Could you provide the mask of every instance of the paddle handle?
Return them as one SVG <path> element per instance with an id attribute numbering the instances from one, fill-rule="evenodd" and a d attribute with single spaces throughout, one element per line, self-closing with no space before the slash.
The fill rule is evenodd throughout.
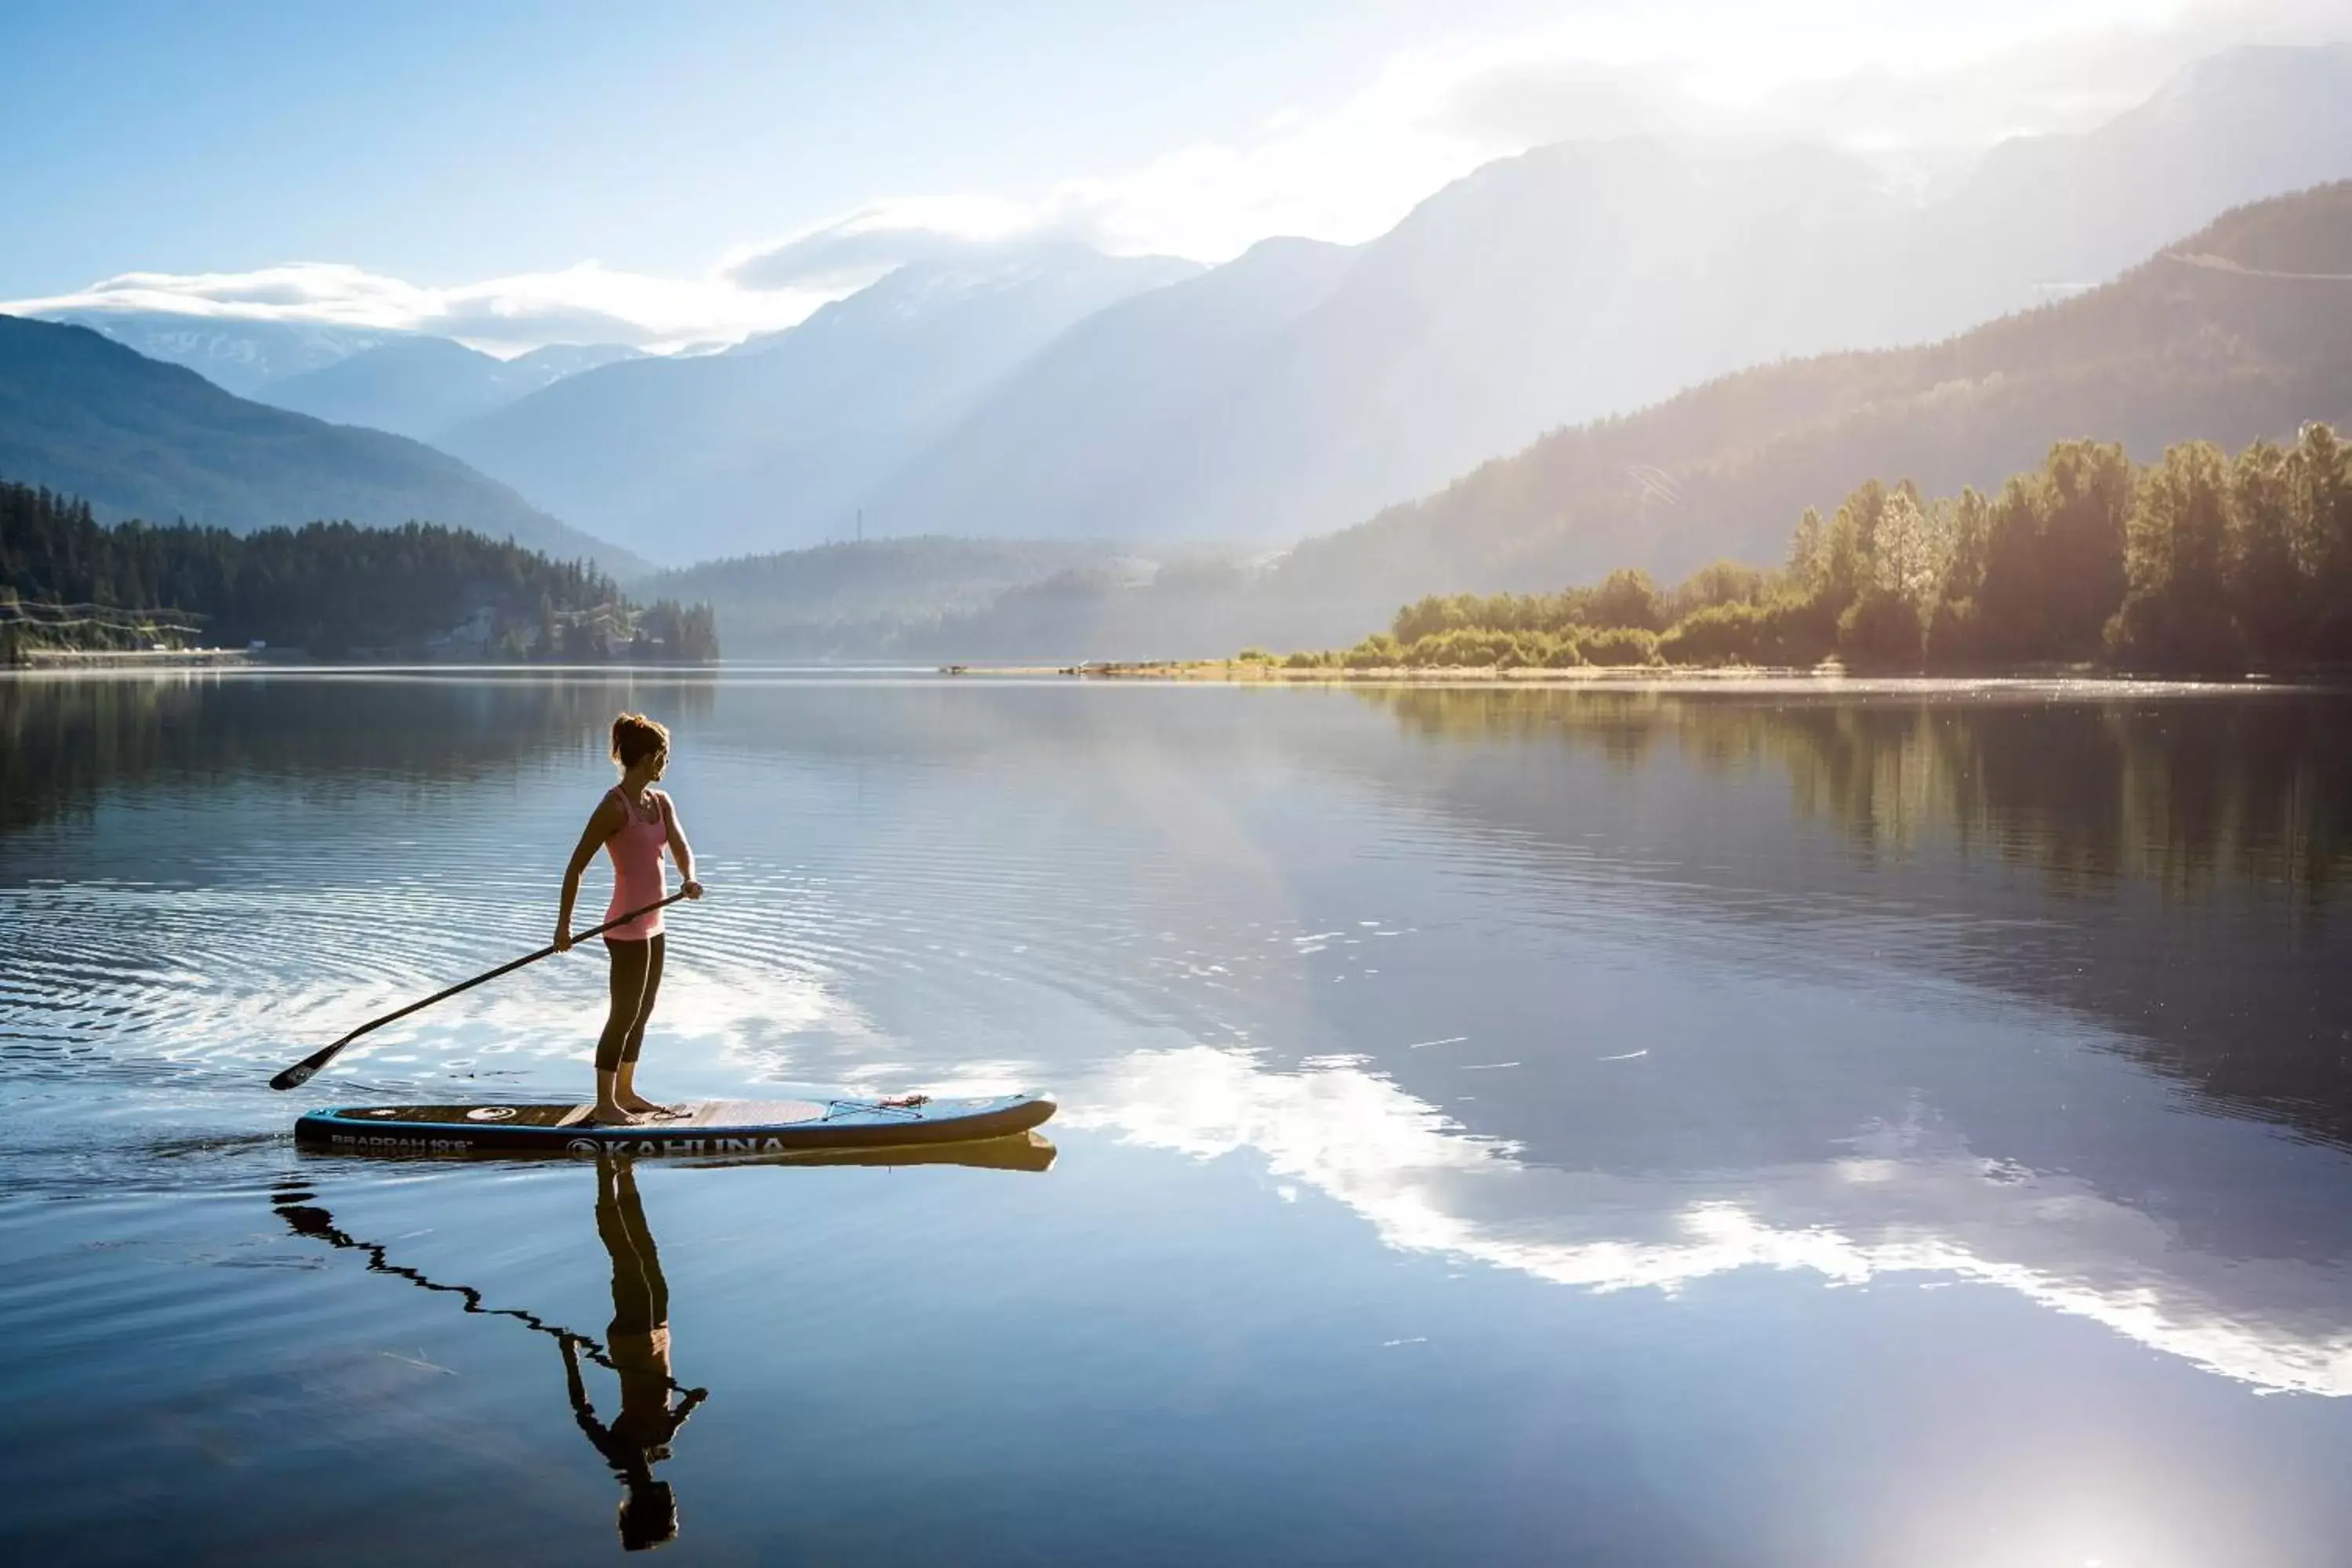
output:
<path id="1" fill-rule="evenodd" d="M 338 1040 L 277 1075 L 270 1081 L 271 1089 L 283 1091 L 301 1085 L 354 1040 L 380 1027 L 447 998 L 552 955 L 559 950 L 553 943 L 365 1023 Z M 631 922 L 689 896 L 683 889 L 656 902 L 622 915 L 572 939 L 574 944 Z"/>

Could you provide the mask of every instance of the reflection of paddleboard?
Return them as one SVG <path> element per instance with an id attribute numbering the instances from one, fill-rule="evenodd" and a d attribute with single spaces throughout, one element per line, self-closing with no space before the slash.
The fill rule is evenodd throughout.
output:
<path id="1" fill-rule="evenodd" d="M 798 1165 L 851 1165 L 893 1167 L 947 1164 L 982 1169 L 1042 1173 L 1051 1168 L 1059 1152 L 1055 1144 L 1039 1132 L 1033 1131 L 975 1142 L 902 1144 L 877 1148 L 801 1150 L 781 1154 L 753 1157 L 750 1163 L 771 1163 Z M 705 1157 L 696 1164 L 721 1164 L 741 1162 L 740 1155 L 735 1161 Z"/>
<path id="2" fill-rule="evenodd" d="M 310 1111 L 296 1123 L 297 1143 L 330 1152 L 403 1154 L 537 1153 L 592 1155 L 607 1152 L 683 1158 L 776 1155 L 819 1150 L 867 1149 L 981 1141 L 1024 1132 L 1054 1115 L 1055 1103 L 1035 1093 L 975 1099 L 909 1097 L 694 1102 L 680 1115 L 619 1127 L 589 1121 L 590 1106 L 578 1104 L 457 1104 L 361 1107 Z"/>

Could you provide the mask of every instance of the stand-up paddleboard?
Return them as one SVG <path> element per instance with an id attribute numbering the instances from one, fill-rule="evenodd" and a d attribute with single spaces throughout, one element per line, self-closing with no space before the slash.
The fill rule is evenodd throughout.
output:
<path id="1" fill-rule="evenodd" d="M 943 1099 L 908 1094 L 880 1099 L 817 1098 L 757 1101 L 708 1101 L 687 1104 L 678 1114 L 620 1126 L 595 1123 L 584 1104 L 457 1104 L 359 1107 L 310 1111 L 297 1121 L 298 1145 L 338 1152 L 406 1154 L 546 1154 L 710 1157 L 772 1155 L 818 1150 L 866 1149 L 982 1141 L 1024 1132 L 1048 1121 L 1057 1106 L 1039 1093 L 994 1097 Z"/>

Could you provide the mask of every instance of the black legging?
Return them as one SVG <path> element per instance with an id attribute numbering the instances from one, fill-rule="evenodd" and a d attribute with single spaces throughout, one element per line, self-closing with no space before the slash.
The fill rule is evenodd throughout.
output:
<path id="1" fill-rule="evenodd" d="M 614 1072 L 624 1064 L 636 1062 L 647 1024 L 655 1005 L 663 973 L 665 937 L 657 934 L 644 940 L 604 940 L 611 957 L 609 1016 L 596 1048 L 596 1068 L 599 1072 Z"/>

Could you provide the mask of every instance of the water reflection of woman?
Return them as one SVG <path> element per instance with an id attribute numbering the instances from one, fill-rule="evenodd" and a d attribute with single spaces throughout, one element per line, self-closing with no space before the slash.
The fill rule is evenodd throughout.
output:
<path id="1" fill-rule="evenodd" d="M 692 1394 L 673 1408 L 667 1287 L 635 1184 L 632 1162 L 617 1155 L 598 1160 L 597 1229 L 611 1258 L 614 1312 L 606 1346 L 620 1384 L 620 1411 L 609 1425 L 599 1421 L 586 1391 L 575 1340 L 562 1340 L 570 1397 L 576 1421 L 625 1486 L 616 1521 L 624 1547 L 633 1551 L 659 1546 L 677 1537 L 677 1508 L 669 1484 L 653 1479 L 652 1465 L 669 1457 L 668 1443 L 693 1407 Z"/>

